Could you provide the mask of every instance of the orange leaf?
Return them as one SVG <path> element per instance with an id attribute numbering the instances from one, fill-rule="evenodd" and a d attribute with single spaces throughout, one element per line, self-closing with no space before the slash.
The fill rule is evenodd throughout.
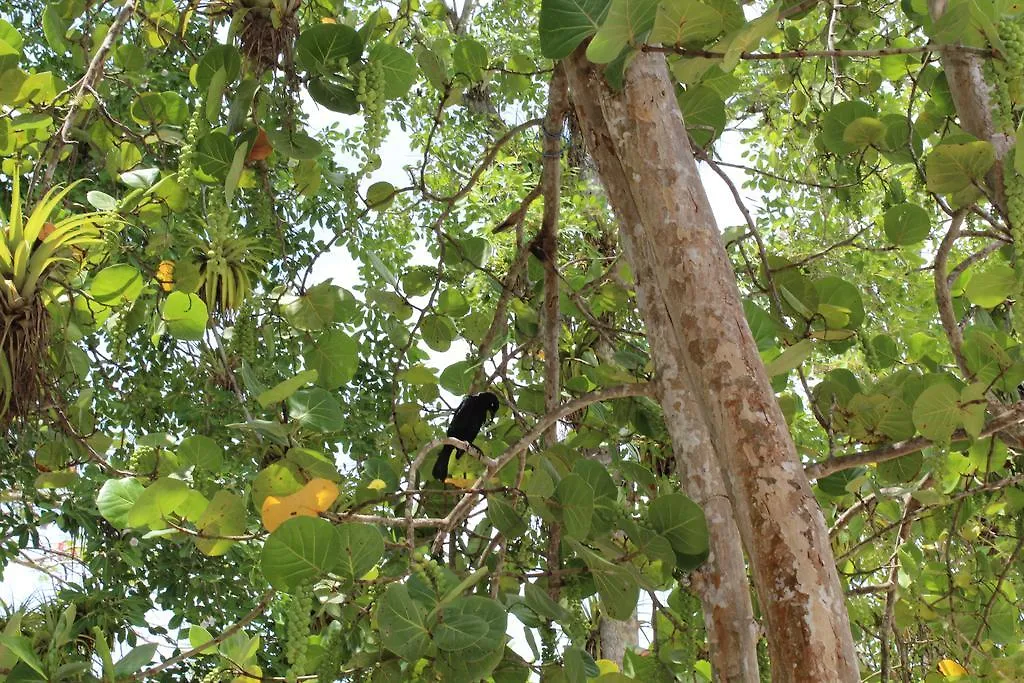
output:
<path id="1" fill-rule="evenodd" d="M 269 141 L 265 131 L 260 128 L 247 157 L 247 162 L 249 163 L 266 159 L 272 152 L 273 148 Z"/>
<path id="2" fill-rule="evenodd" d="M 272 532 L 285 521 L 293 517 L 302 516 L 315 517 L 329 508 L 339 494 L 338 487 L 331 481 L 320 478 L 315 478 L 308 482 L 302 489 L 288 496 L 278 497 L 268 495 L 263 502 L 261 510 L 264 528 Z"/>
<path id="3" fill-rule="evenodd" d="M 321 19 L 321 23 L 328 24 L 335 24 L 338 22 L 332 17 L 324 17 L 322 18 Z"/>
<path id="4" fill-rule="evenodd" d="M 40 242 L 44 241 L 56 228 L 55 224 L 51 222 L 46 222 L 40 230 L 37 239 Z"/>
<path id="5" fill-rule="evenodd" d="M 957 662 L 955 660 L 947 659 L 941 659 L 938 665 L 939 671 L 947 678 L 959 678 L 968 675 L 967 670 Z"/>
<path id="6" fill-rule="evenodd" d="M 173 276 L 174 274 L 175 262 L 168 260 L 162 260 L 157 269 L 155 278 L 160 284 L 163 291 L 168 292 L 173 289 L 174 280 Z"/>

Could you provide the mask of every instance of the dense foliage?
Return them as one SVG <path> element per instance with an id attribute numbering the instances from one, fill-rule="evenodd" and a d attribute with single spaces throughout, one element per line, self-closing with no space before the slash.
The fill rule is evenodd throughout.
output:
<path id="1" fill-rule="evenodd" d="M 260 676 L 338 680 L 554 680 L 710 680 L 701 614 L 688 577 L 708 553 L 701 509 L 680 493 L 663 415 L 650 390 L 653 369 L 615 224 L 571 117 L 561 135 L 562 157 L 544 153 L 552 63 L 582 44 L 617 88 L 638 49 L 665 51 L 696 155 L 715 169 L 746 168 L 747 225 L 721 226 L 756 338 L 831 529 L 864 672 L 915 680 L 969 674 L 1014 680 L 1024 677 L 1021 612 L 1024 505 L 1020 395 L 1024 372 L 1018 315 L 1024 158 L 1010 149 L 1024 103 L 1018 8 L 1002 1 L 952 0 L 936 21 L 923 3 L 741 5 L 730 0 L 554 0 L 501 3 L 230 1 L 16 2 L 0 8 L 0 272 L 0 394 L 3 561 L 31 559 L 55 578 L 53 596 L 9 609 L 0 642 L 0 671 L 10 680 L 251 680 Z M 502 409 L 445 483 L 424 481 L 457 398 L 487 388 L 500 396 Z M 979 55 L 992 90 L 991 115 L 1010 144 L 1000 147 L 962 131 L 940 56 Z M 645 640 L 618 667 L 602 658 L 598 623 L 631 616 L 644 593 Z M 559 252 L 545 254 L 538 239 L 544 202 L 559 201 Z M 557 263 L 559 319 L 542 315 L 546 261 Z M 554 361 L 561 379 L 554 413 L 544 375 Z M 542 170 L 562 164 L 561 188 L 542 190 Z M 543 352 L 542 331 L 557 326 L 558 359 Z M 310 124 L 329 111 L 337 122 L 324 131 Z"/>

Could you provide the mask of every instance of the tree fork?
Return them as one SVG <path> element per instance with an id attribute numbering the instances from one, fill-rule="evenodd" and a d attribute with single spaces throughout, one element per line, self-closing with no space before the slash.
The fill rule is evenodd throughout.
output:
<path id="1" fill-rule="evenodd" d="M 620 220 L 621 237 L 639 277 L 645 269 L 654 279 L 642 284 L 665 310 L 665 317 L 647 318 L 648 305 L 643 310 L 653 351 L 664 348 L 695 390 L 695 401 L 717 453 L 740 534 L 751 561 L 752 574 L 767 625 L 774 681 L 859 681 L 858 666 L 842 590 L 821 512 L 812 493 L 743 313 L 738 288 L 695 163 L 662 54 L 639 54 L 626 72 L 623 92 L 610 91 L 599 68 L 585 60 L 583 45 L 565 63 L 579 118 L 612 204 Z M 662 401 L 668 423 L 673 423 L 685 406 Z"/>

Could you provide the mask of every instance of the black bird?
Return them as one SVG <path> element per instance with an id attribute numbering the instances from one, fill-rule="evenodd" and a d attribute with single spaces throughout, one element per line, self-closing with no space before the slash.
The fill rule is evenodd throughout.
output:
<path id="1" fill-rule="evenodd" d="M 457 407 L 446 432 L 446 436 L 472 443 L 480 431 L 484 423 L 491 420 L 499 409 L 499 402 L 497 396 L 489 391 L 467 396 Z M 450 455 L 455 448 L 450 445 L 446 445 L 441 449 L 432 471 L 434 478 L 441 481 L 447 480 Z M 461 456 L 463 450 L 458 450 L 457 458 Z"/>

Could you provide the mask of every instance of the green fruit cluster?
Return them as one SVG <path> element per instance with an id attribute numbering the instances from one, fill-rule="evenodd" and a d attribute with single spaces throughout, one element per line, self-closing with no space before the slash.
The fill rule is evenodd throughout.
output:
<path id="1" fill-rule="evenodd" d="M 387 120 L 384 109 L 385 102 L 384 93 L 384 75 L 383 68 L 378 62 L 370 61 L 355 70 L 356 99 L 363 111 L 364 123 L 362 131 L 362 143 L 366 169 L 373 170 L 380 165 L 380 159 L 377 153 L 387 134 Z"/>
<path id="2" fill-rule="evenodd" d="M 290 664 L 285 676 L 288 683 L 294 683 L 305 670 L 305 663 L 310 633 L 310 616 L 313 604 L 313 595 L 312 584 L 308 582 L 296 587 L 287 604 L 284 614 L 284 646 L 286 659 Z"/>

